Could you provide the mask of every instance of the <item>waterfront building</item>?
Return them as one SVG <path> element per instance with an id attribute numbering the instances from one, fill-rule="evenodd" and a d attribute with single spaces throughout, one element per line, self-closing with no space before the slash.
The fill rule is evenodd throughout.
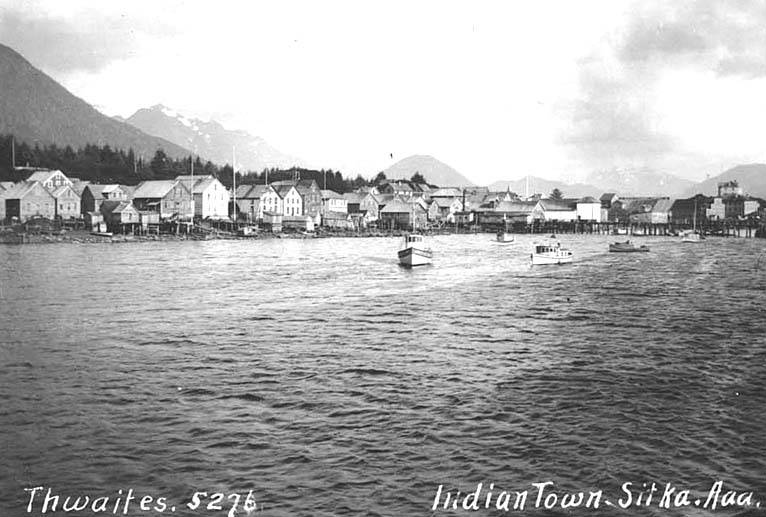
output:
<path id="1" fill-rule="evenodd" d="M 107 200 L 115 200 L 122 201 L 127 200 L 128 196 L 124 189 L 120 185 L 114 184 L 87 184 L 84 189 L 81 198 L 81 213 L 84 214 L 90 212 L 99 212 L 102 203 Z"/>
<path id="2" fill-rule="evenodd" d="M 55 200 L 55 216 L 62 219 L 72 219 L 81 217 L 81 200 L 80 196 L 71 185 L 63 184 L 51 192 Z"/>
<path id="3" fill-rule="evenodd" d="M 347 211 L 349 214 L 353 214 L 362 213 L 361 206 L 362 200 L 364 199 L 365 195 L 358 192 L 352 192 L 350 193 L 344 193 L 343 196 L 346 201 Z"/>
<path id="4" fill-rule="evenodd" d="M 305 215 L 304 210 L 303 199 L 296 187 L 296 184 L 292 181 L 278 181 L 270 184 L 281 200 L 282 214 L 287 217 L 291 217 Z"/>
<path id="5" fill-rule="evenodd" d="M 713 198 L 705 196 L 700 193 L 691 198 L 674 200 L 671 209 L 671 222 L 675 224 L 684 225 L 691 225 L 696 221 L 697 226 L 701 224 L 706 220 L 706 213 L 712 202 Z"/>
<path id="6" fill-rule="evenodd" d="M 325 212 L 322 217 L 322 225 L 326 227 L 344 229 L 354 229 L 354 220 L 349 213 L 331 211 L 329 212 Z"/>
<path id="7" fill-rule="evenodd" d="M 135 207 L 131 201 L 119 200 L 106 200 L 101 205 L 100 211 L 107 226 L 108 231 L 117 232 L 123 232 L 134 229 L 141 226 L 141 218 L 139 212 Z"/>
<path id="8" fill-rule="evenodd" d="M 718 190 L 718 196 L 722 198 L 733 197 L 740 197 L 744 195 L 743 189 L 739 185 L 737 180 L 733 180 L 731 181 L 723 182 L 719 182 L 717 186 Z"/>
<path id="9" fill-rule="evenodd" d="M 237 206 L 240 216 L 251 222 L 258 222 L 264 220 L 264 212 L 283 213 L 282 199 L 271 185 L 242 185 L 237 188 Z"/>
<path id="10" fill-rule="evenodd" d="M 619 200 L 619 196 L 615 193 L 604 193 L 599 199 L 601 203 L 602 208 L 604 208 L 608 210 L 612 208 L 613 204 Z"/>
<path id="11" fill-rule="evenodd" d="M 726 210 L 726 203 L 724 203 L 724 199 L 720 197 L 717 197 L 712 199 L 710 206 L 706 210 L 706 218 L 709 220 L 722 220 L 727 217 Z"/>
<path id="12" fill-rule="evenodd" d="M 383 228 L 390 229 L 399 229 L 422 228 L 427 225 L 427 212 L 420 203 L 407 202 L 398 198 L 393 198 L 380 210 L 379 215 L 380 224 Z"/>
<path id="13" fill-rule="evenodd" d="M 184 176 L 177 176 L 177 180 L 184 182 L 186 188 L 191 190 L 194 200 L 194 216 L 204 219 L 224 219 L 228 218 L 229 212 L 230 196 L 229 192 L 220 181 L 211 175 L 197 176 L 186 175 Z"/>
<path id="14" fill-rule="evenodd" d="M 334 212 L 346 214 L 348 213 L 348 201 L 344 196 L 331 190 L 321 190 L 322 204 L 322 212 L 323 216 L 330 212 Z"/>
<path id="15" fill-rule="evenodd" d="M 542 211 L 543 219 L 546 221 L 573 221 L 577 220 L 577 201 L 569 199 L 556 200 L 552 199 L 542 199 L 539 201 Z"/>
<path id="16" fill-rule="evenodd" d="M 314 219 L 314 224 L 319 224 L 321 219 L 322 199 L 321 192 L 316 181 L 312 179 L 298 179 L 295 183 L 295 187 L 301 197 L 302 214 L 310 216 Z"/>
<path id="17" fill-rule="evenodd" d="M 454 214 L 463 210 L 462 202 L 459 197 L 447 198 L 449 197 L 433 197 L 428 212 L 429 220 L 439 221 L 449 223 L 454 223 L 455 221 Z"/>
<path id="18" fill-rule="evenodd" d="M 152 180 L 140 183 L 133 194 L 133 205 L 140 211 L 153 212 L 159 214 L 159 219 L 191 219 L 193 212 L 190 191 L 180 180 Z"/>
<path id="19" fill-rule="evenodd" d="M 587 196 L 577 201 L 576 206 L 576 216 L 577 220 L 585 221 L 600 222 L 604 221 L 602 214 L 602 205 L 600 201 L 590 196 Z"/>
<path id="20" fill-rule="evenodd" d="M 40 217 L 48 219 L 55 219 L 55 205 L 56 201 L 53 195 L 38 181 L 26 181 L 15 184 L 14 187 L 3 192 L 1 200 L 4 201 L 5 209 L 5 218 L 15 218 L 22 222 L 26 221 L 34 217 Z"/>

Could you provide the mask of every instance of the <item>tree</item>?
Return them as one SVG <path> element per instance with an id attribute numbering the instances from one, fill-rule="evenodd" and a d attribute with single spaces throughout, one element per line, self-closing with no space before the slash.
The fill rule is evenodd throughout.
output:
<path id="1" fill-rule="evenodd" d="M 411 177 L 411 181 L 414 183 L 421 184 L 426 184 L 427 182 L 424 176 L 418 171 Z"/>
<path id="2" fill-rule="evenodd" d="M 550 194 L 550 198 L 554 200 L 562 200 L 563 198 L 563 194 L 558 188 L 554 188 Z"/>
<path id="3" fill-rule="evenodd" d="M 373 181 L 374 184 L 377 185 L 386 181 L 387 181 L 387 179 L 386 174 L 382 171 L 380 171 L 375 177 Z"/>

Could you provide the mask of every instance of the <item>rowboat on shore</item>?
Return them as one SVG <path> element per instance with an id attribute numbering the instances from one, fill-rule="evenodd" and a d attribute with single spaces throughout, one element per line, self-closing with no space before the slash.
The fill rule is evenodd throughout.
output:
<path id="1" fill-rule="evenodd" d="M 645 245 L 637 246 L 629 241 L 624 242 L 620 242 L 614 243 L 609 245 L 609 252 L 633 253 L 634 252 L 648 252 L 650 251 L 649 247 Z"/>
<path id="2" fill-rule="evenodd" d="M 398 252 L 398 256 L 400 264 L 405 267 L 411 267 L 425 265 L 432 263 L 433 254 L 431 249 L 425 246 L 423 236 L 415 234 L 409 234 L 404 237 L 404 241 L 402 247 Z"/>

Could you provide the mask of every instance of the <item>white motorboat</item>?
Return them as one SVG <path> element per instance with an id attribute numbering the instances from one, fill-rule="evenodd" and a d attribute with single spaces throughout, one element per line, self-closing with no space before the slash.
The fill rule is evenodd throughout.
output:
<path id="1" fill-rule="evenodd" d="M 507 244 L 515 242 L 515 238 L 513 235 L 506 232 L 498 232 L 496 236 L 496 238 L 495 242 L 502 244 Z"/>
<path id="2" fill-rule="evenodd" d="M 569 263 L 573 262 L 573 254 L 570 250 L 562 248 L 559 242 L 548 241 L 550 242 L 536 243 L 531 257 L 532 265 L 555 265 Z"/>
<path id="3" fill-rule="evenodd" d="M 425 246 L 423 236 L 415 234 L 409 234 L 404 237 L 403 247 L 398 252 L 398 257 L 401 265 L 407 267 L 411 267 L 423 265 L 427 265 L 432 263 L 433 254 L 431 249 Z"/>

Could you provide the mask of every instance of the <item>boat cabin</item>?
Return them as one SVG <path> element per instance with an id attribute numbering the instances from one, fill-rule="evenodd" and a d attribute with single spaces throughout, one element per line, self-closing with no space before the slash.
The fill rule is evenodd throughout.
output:
<path id="1" fill-rule="evenodd" d="M 408 235 L 406 236 L 405 237 L 405 244 L 422 243 L 424 238 L 420 235 Z"/>

